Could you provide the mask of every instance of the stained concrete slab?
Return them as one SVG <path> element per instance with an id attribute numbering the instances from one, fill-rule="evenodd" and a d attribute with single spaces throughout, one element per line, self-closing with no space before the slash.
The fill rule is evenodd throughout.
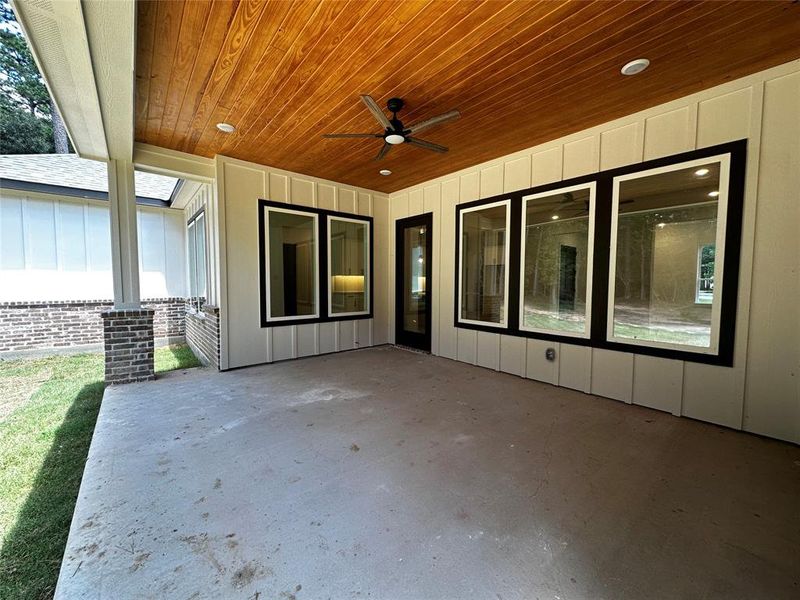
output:
<path id="1" fill-rule="evenodd" d="M 798 447 L 447 360 L 385 347 L 219 373 L 198 369 L 107 390 L 89 456 L 57 590 L 56 598 L 231 598 L 254 599 L 382 598 L 386 599 L 683 598 L 797 598 L 800 593 L 800 451 Z"/>

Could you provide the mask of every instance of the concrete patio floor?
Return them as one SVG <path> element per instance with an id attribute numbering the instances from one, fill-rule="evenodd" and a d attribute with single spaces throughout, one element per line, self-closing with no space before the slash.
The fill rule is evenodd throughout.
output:
<path id="1" fill-rule="evenodd" d="M 171 374 L 154 382 L 107 388 L 85 472 L 59 582 L 56 598 L 235 598 L 265 600 L 364 598 L 402 599 L 797 598 L 800 593 L 800 451 L 798 447 L 434 357 L 383 347 L 219 373 L 203 369 Z"/>

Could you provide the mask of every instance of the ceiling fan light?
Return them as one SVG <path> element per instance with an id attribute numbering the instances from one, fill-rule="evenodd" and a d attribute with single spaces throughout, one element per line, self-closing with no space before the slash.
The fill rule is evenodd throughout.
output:
<path id="1" fill-rule="evenodd" d="M 405 140 L 404 136 L 397 134 L 389 134 L 384 137 L 385 142 L 393 145 L 402 144 Z"/>

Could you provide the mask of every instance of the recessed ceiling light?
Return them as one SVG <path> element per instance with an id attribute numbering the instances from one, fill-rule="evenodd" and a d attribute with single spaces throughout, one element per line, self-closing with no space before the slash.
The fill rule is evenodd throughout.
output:
<path id="1" fill-rule="evenodd" d="M 383 169 L 379 171 L 380 175 L 384 176 L 388 176 L 392 174 L 392 171 L 387 169 Z"/>
<path id="2" fill-rule="evenodd" d="M 637 74 L 643 71 L 650 65 L 650 61 L 645 58 L 640 58 L 629 62 L 621 68 L 621 73 L 628 76 Z"/>
<path id="3" fill-rule="evenodd" d="M 712 191 L 708 193 L 709 198 L 710 197 L 714 197 L 715 198 L 719 196 L 719 191 Z"/>
<path id="4" fill-rule="evenodd" d="M 424 261 L 424 258 L 420 256 L 418 259 L 418 261 L 421 265 Z"/>
<path id="5" fill-rule="evenodd" d="M 557 215 L 552 215 L 551 219 L 554 220 L 558 220 L 559 218 L 559 216 Z"/>
<path id="6" fill-rule="evenodd" d="M 216 124 L 217 129 L 225 133 L 232 133 L 236 130 L 235 126 L 232 125 L 228 123 L 221 122 Z"/>
<path id="7" fill-rule="evenodd" d="M 703 177 L 709 174 L 709 172 L 710 172 L 708 168 L 700 168 L 694 172 L 695 175 L 699 177 Z"/>

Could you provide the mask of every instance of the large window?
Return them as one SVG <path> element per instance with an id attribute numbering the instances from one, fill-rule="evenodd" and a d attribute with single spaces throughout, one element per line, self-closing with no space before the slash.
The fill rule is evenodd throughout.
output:
<path id="1" fill-rule="evenodd" d="M 591 278 L 593 248 L 590 242 L 593 236 L 595 193 L 594 182 L 525 196 L 522 199 L 521 274 L 519 326 L 521 330 L 537 332 L 553 332 L 571 336 L 589 337 Z"/>
<path id="2" fill-rule="evenodd" d="M 633 173 L 614 178 L 608 334 L 610 340 L 634 344 L 655 345 L 699 352 L 717 352 L 721 301 L 714 294 L 715 286 L 721 285 L 723 276 L 724 238 L 728 188 L 729 158 L 725 155 Z"/>
<path id="3" fill-rule="evenodd" d="M 508 228 L 510 217 L 510 200 L 503 200 L 498 202 L 460 210 L 460 235 L 459 292 L 460 304 L 459 321 L 465 323 L 480 324 L 497 327 L 506 327 L 508 310 L 508 269 L 509 257 Z"/>
<path id="4" fill-rule="evenodd" d="M 319 261 L 318 236 L 318 215 L 298 211 L 272 207 L 266 208 L 267 294 L 268 320 L 285 321 L 319 316 L 319 292 L 317 272 Z"/>
<path id="5" fill-rule="evenodd" d="M 372 254 L 373 230 L 371 217 L 307 207 L 295 206 L 279 202 L 259 200 L 259 228 L 261 292 L 261 327 L 295 324 L 302 324 L 372 317 Z"/>
<path id="6" fill-rule="evenodd" d="M 356 315 L 368 313 L 369 265 L 368 241 L 369 237 L 369 223 L 362 220 L 328 216 L 329 315 Z"/>
<path id="7" fill-rule="evenodd" d="M 188 256 L 189 274 L 189 300 L 192 307 L 197 311 L 201 311 L 206 301 L 206 294 L 207 278 L 205 213 L 201 211 L 188 222 L 187 227 Z"/>
<path id="8" fill-rule="evenodd" d="M 747 142 L 741 140 L 500 195 L 456 206 L 456 279 L 455 326 L 490 332 L 502 328 L 504 334 L 731 367 L 733 361 Z"/>

